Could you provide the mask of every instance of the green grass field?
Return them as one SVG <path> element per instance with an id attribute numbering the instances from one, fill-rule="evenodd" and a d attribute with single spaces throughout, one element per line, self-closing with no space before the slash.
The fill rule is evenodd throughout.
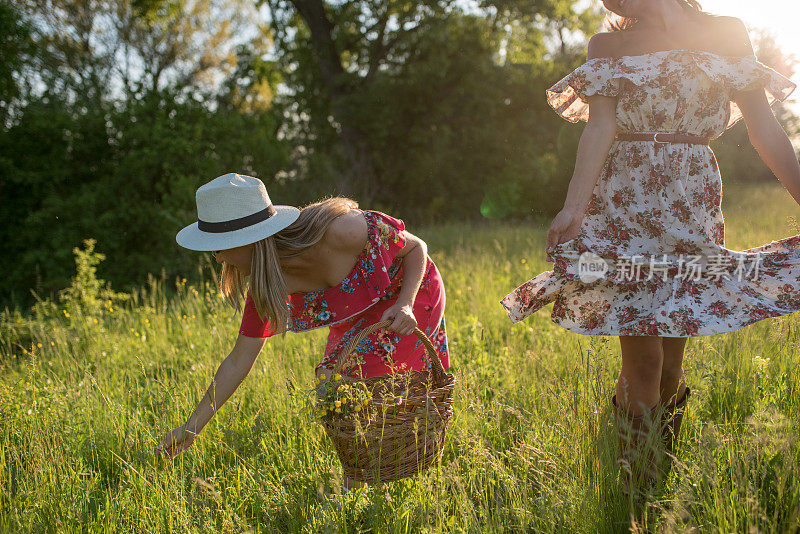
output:
<path id="1" fill-rule="evenodd" d="M 511 289 L 548 267 L 543 248 L 545 221 L 532 226 L 452 225 L 416 230 L 425 240 L 448 285 L 447 317 L 453 367 L 459 382 L 442 464 L 421 477 L 345 493 L 336 456 L 322 429 L 301 413 L 325 339 L 323 330 L 268 341 L 247 381 L 202 433 L 195 445 L 172 462 L 155 457 L 152 449 L 165 433 L 185 420 L 233 343 L 239 318 L 223 305 L 212 285 L 177 284 L 177 292 L 154 282 L 127 304 L 104 303 L 94 312 L 42 302 L 33 313 L 5 312 L 0 318 L 0 531 L 19 532 L 618 532 L 628 530 L 670 532 L 797 532 L 800 528 L 800 315 L 767 320 L 730 334 L 692 339 L 687 347 L 687 379 L 693 390 L 674 469 L 664 485 L 655 489 L 643 508 L 633 506 L 619 495 L 609 401 L 619 367 L 619 346 L 615 338 L 578 336 L 551 324 L 548 308 L 512 327 L 497 301 Z M 727 185 L 725 204 L 728 248 L 741 249 L 797 233 L 798 208 L 778 185 Z"/>

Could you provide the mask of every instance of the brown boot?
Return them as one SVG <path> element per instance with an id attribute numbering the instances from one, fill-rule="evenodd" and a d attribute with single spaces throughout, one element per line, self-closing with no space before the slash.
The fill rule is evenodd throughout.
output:
<path id="1" fill-rule="evenodd" d="M 660 478 L 659 461 L 663 455 L 660 440 L 662 430 L 660 426 L 662 408 L 658 404 L 648 412 L 638 416 L 633 416 L 617 406 L 616 395 L 612 397 L 612 402 L 618 438 L 619 451 L 618 462 L 620 466 L 622 479 L 622 493 L 628 495 L 636 486 L 647 487 Z"/>
<path id="2" fill-rule="evenodd" d="M 664 409 L 663 416 L 663 438 L 666 450 L 670 455 L 674 455 L 674 444 L 678 437 L 686 405 L 691 392 L 688 385 L 681 400 L 672 402 Z"/>

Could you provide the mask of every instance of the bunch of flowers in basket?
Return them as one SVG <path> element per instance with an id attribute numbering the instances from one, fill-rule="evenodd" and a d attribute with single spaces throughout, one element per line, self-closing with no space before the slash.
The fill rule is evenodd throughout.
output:
<path id="1" fill-rule="evenodd" d="M 316 402 L 314 411 L 316 419 L 320 420 L 326 417 L 346 417 L 354 415 L 361 416 L 367 415 L 371 408 L 373 394 L 363 382 L 347 383 L 340 374 L 336 373 L 332 377 L 322 373 L 315 381 Z"/>

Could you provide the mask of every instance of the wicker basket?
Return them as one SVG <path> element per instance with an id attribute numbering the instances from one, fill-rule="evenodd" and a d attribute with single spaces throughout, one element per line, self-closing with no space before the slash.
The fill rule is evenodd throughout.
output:
<path id="1" fill-rule="evenodd" d="M 452 405 L 455 377 L 445 371 L 431 342 L 425 334 L 417 328 L 414 333 L 426 347 L 432 370 L 400 372 L 383 376 L 355 379 L 359 387 L 364 386 L 372 395 L 371 410 L 344 416 L 331 412 L 322 418 L 322 425 L 335 447 L 345 476 L 355 481 L 374 483 L 392 481 L 411 476 L 423 471 L 441 459 L 446 429 L 453 412 Z M 367 327 L 344 348 L 333 371 L 333 375 L 337 374 L 349 360 L 356 346 L 372 332 L 390 325 L 392 321 L 383 321 Z"/>

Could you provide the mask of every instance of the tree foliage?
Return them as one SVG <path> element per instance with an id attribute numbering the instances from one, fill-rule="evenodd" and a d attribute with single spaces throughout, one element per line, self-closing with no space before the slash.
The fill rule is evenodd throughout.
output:
<path id="1" fill-rule="evenodd" d="M 561 120 L 546 104 L 544 90 L 584 60 L 586 37 L 600 27 L 601 13 L 572 0 L 161 0 L 0 0 L 0 236 L 6 245 L 0 299 L 26 299 L 30 289 L 51 293 L 68 285 L 73 268 L 72 249 L 88 239 L 96 239 L 96 250 L 109 258 L 97 267 L 114 286 L 142 283 L 148 273 L 187 274 L 198 258 L 174 244 L 175 232 L 195 219 L 194 192 L 198 186 L 227 171 L 260 176 L 276 203 L 300 205 L 334 193 L 349 194 L 368 207 L 386 210 L 412 222 L 553 215 L 559 209 L 571 175 L 581 127 Z M 739 125 L 716 146 L 726 179 L 751 178 L 768 174 L 747 142 L 745 129 Z M 758 41 L 760 58 L 788 74 L 795 66 L 767 37 Z M 798 132 L 792 115 L 783 107 L 780 117 L 791 131 Z"/>
<path id="2" fill-rule="evenodd" d="M 173 273 L 190 270 L 197 258 L 174 244 L 175 231 L 195 218 L 193 201 L 195 189 L 213 177 L 232 170 L 257 175 L 269 183 L 286 164 L 286 142 L 278 139 L 279 123 L 262 82 L 270 80 L 264 69 L 249 58 L 264 50 L 263 34 L 238 43 L 226 6 L 232 9 L 240 2 L 213 3 L 209 0 L 135 3 L 124 0 L 37 0 L 18 10 L 3 4 L 21 23 L 0 27 L 21 42 L 27 37 L 38 52 L 26 61 L 4 64 L 17 84 L 7 109 L 12 110 L 0 135 L 0 236 L 8 247 L 1 264 L 6 275 L 0 283 L 0 295 L 25 299 L 30 288 L 48 292 L 65 286 L 72 271 L 72 248 L 90 237 L 110 260 L 103 264 L 104 277 L 118 285 L 141 281 L 148 272 Z"/>

